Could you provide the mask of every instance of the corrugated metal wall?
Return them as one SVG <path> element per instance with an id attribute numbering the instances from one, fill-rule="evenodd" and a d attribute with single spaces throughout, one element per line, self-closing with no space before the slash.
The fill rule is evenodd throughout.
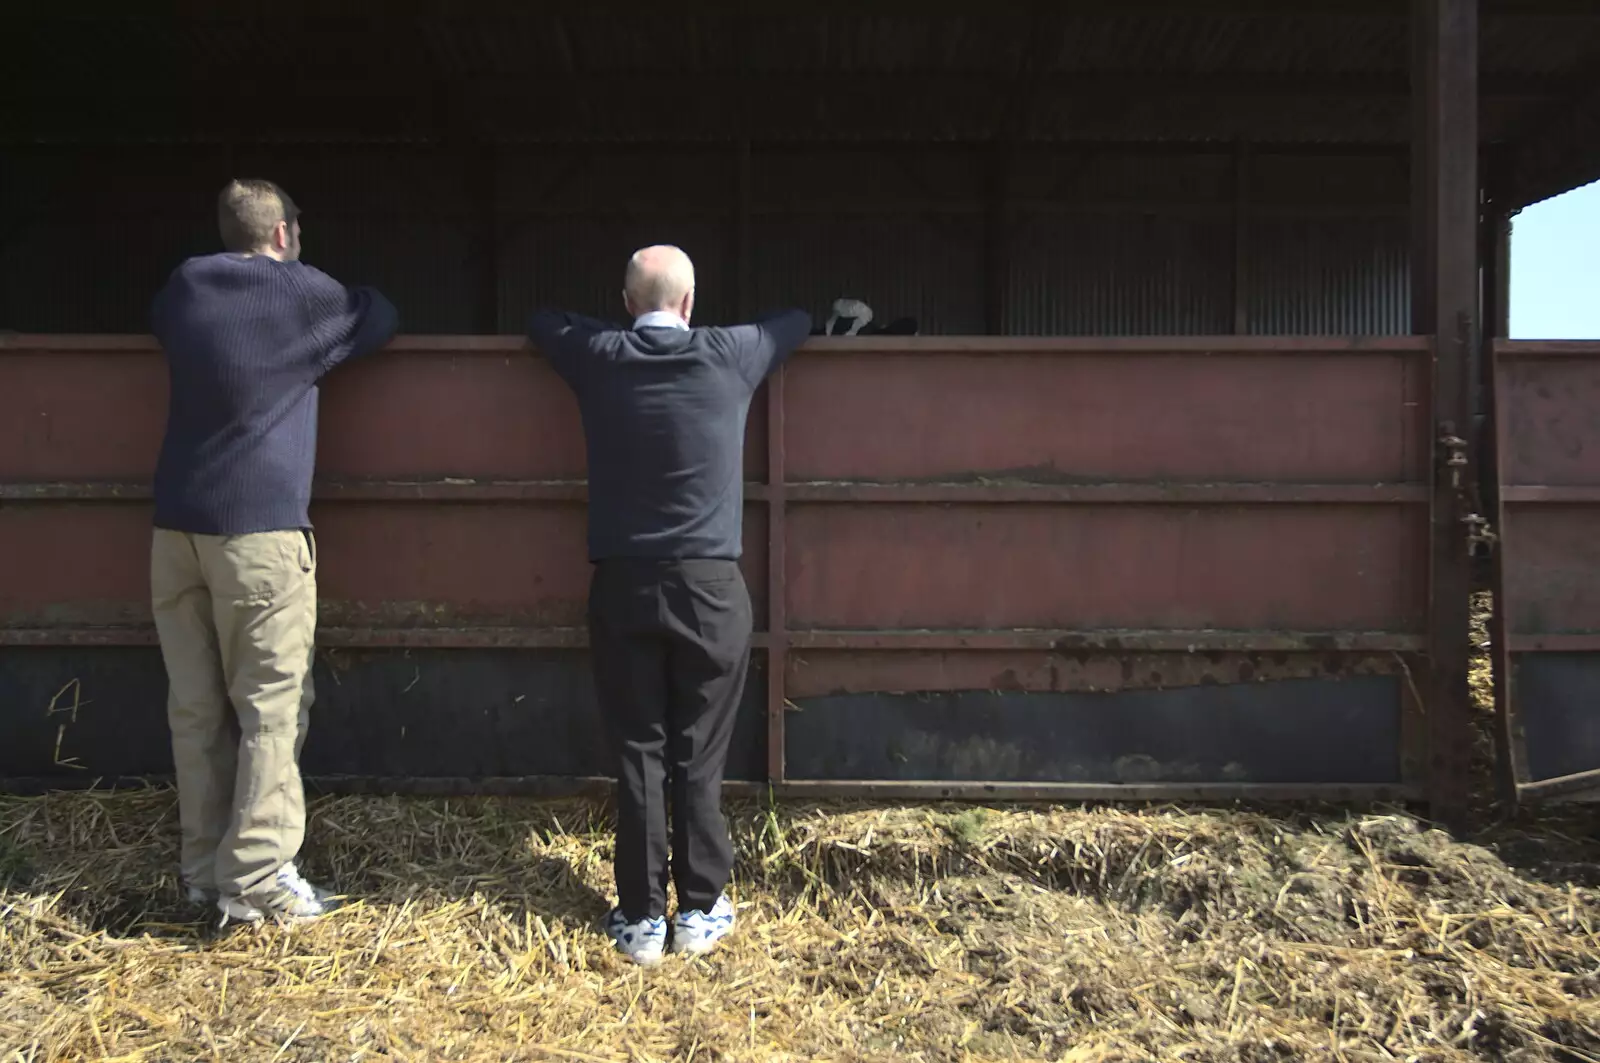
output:
<path id="1" fill-rule="evenodd" d="M 1007 334 L 1220 334 L 1234 331 L 1236 320 L 1255 333 L 1396 333 L 1408 330 L 1404 159 L 1260 155 L 1250 160 L 1245 195 L 1238 203 L 1233 151 L 1185 155 L 1038 147 L 1006 160 L 1002 171 L 976 147 L 756 149 L 751 160 L 746 275 L 736 277 L 739 194 L 735 151 L 725 146 L 504 148 L 491 160 L 424 147 L 306 148 L 231 153 L 218 147 L 149 147 L 80 152 L 41 149 L 13 153 L 0 178 L 0 329 L 48 332 L 142 332 L 150 296 L 182 257 L 215 249 L 212 197 L 231 174 L 269 174 L 290 190 L 304 210 L 306 260 L 350 283 L 376 283 L 395 299 L 410 333 L 471 333 L 489 307 L 500 332 L 516 333 L 532 306 L 549 303 L 615 319 L 622 264 L 630 250 L 656 240 L 680 243 L 698 263 L 700 320 L 721 323 L 737 317 L 741 293 L 750 311 L 795 302 L 822 318 L 838 296 L 865 299 L 881 320 L 914 315 L 925 333 L 982 333 L 991 290 L 1000 292 L 1000 329 Z M 1003 284 L 987 277 L 996 173 L 1003 171 Z M 1236 240 L 1242 237 L 1243 274 L 1235 281 Z"/>

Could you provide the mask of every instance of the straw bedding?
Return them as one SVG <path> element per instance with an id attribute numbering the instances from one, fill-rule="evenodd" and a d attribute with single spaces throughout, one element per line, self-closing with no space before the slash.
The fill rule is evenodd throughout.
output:
<path id="1" fill-rule="evenodd" d="M 1047 1059 L 1096 1060 L 1600 1060 L 1600 860 L 1592 819 L 1550 820 L 1533 829 L 1502 828 L 1475 845 L 1454 842 L 1399 813 L 1270 815 L 1251 811 L 903 808 L 735 809 L 741 927 L 723 952 L 641 973 L 612 956 L 592 924 L 605 908 L 610 840 L 599 809 L 585 804 L 337 798 L 316 803 L 306 867 L 363 898 L 325 922 L 288 931 L 231 928 L 212 935 L 178 898 L 173 875 L 174 796 L 158 791 L 0 802 L 0 1060 L 244 1060 Z"/>
<path id="2" fill-rule="evenodd" d="M 170 790 L 0 799 L 0 1062 L 95 1059 L 123 1061 L 1025 1059 L 1132 1061 L 1600 1060 L 1600 812 L 1562 811 L 1455 842 L 1400 811 L 1012 808 L 735 805 L 739 928 L 721 951 L 645 973 L 620 961 L 594 927 L 608 897 L 611 842 L 605 808 L 591 803 L 330 798 L 315 802 L 304 868 L 359 898 L 327 921 L 290 930 L 230 928 L 217 933 L 177 896 L 175 797 Z"/>

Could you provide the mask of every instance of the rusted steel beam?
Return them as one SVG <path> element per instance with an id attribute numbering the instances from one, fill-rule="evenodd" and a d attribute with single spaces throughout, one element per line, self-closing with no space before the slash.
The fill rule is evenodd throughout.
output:
<path id="1" fill-rule="evenodd" d="M 1500 498 L 1504 503 L 1600 504 L 1600 485 L 1523 485 L 1502 486 Z"/>
<path id="2" fill-rule="evenodd" d="M 69 502 L 86 501 L 109 502 L 147 502 L 153 497 L 150 483 L 126 482 L 11 482 L 0 484 L 0 502 Z"/>
<path id="3" fill-rule="evenodd" d="M 1531 799 L 1550 798 L 1560 796 L 1571 796 L 1600 790 L 1600 768 L 1551 779 L 1522 783 L 1517 786 L 1519 797 Z"/>
<path id="4" fill-rule="evenodd" d="M 1507 639 L 1509 650 L 1514 653 L 1535 652 L 1600 652 L 1600 632 L 1580 632 L 1574 633 L 1531 634 L 1511 634 Z"/>
<path id="5" fill-rule="evenodd" d="M 518 649 L 583 649 L 589 644 L 586 630 L 579 627 L 542 628 L 501 626 L 473 626 L 394 628 L 327 626 L 317 630 L 317 645 L 328 648 L 383 649 L 431 648 L 442 649 L 493 648 Z M 152 625 L 110 627 L 47 627 L 13 628 L 0 627 L 0 646 L 69 646 L 96 647 L 157 645 L 156 633 Z M 760 650 L 767 645 L 766 633 L 755 633 L 754 644 Z"/>
<path id="6" fill-rule="evenodd" d="M 1339 680 L 1371 676 L 1396 676 L 1404 679 L 1409 693 L 1414 654 L 1394 652 L 1183 652 L 980 650 L 968 647 L 958 650 L 794 650 L 789 654 L 787 691 L 792 700 L 899 691 L 930 693 L 981 691 L 993 694 L 1032 693 L 1157 691 L 1206 686 L 1273 683 L 1288 680 Z"/>
<path id="7" fill-rule="evenodd" d="M 789 780 L 775 785 L 749 780 L 726 780 L 722 786 L 726 796 L 749 798 L 772 796 L 783 799 L 849 798 L 886 801 L 929 800 L 1001 802 L 1168 801 L 1223 802 L 1322 802 L 1340 804 L 1413 801 L 1423 797 L 1419 787 L 1403 785 L 1183 783 L 1113 784 L 907 781 L 901 782 Z M 402 794 L 420 796 L 608 797 L 615 789 L 613 779 L 577 776 L 456 777 L 324 775 L 305 778 L 311 790 L 329 794 Z M 138 789 L 171 783 L 170 776 L 109 777 L 84 775 L 0 778 L 0 793 L 27 795 L 65 789 Z"/>
<path id="8" fill-rule="evenodd" d="M 1098 504 L 1118 503 L 1223 504 L 1425 504 L 1429 499 L 1428 487 L 1420 484 L 1172 483 L 1055 483 L 990 481 L 974 483 L 910 483 L 790 482 L 783 487 L 790 502 L 887 503 L 1003 503 Z M 426 503 L 581 502 L 587 499 L 587 481 L 480 481 L 452 479 L 407 481 L 366 481 L 320 480 L 314 486 L 314 500 L 328 502 L 422 502 Z M 0 502 L 148 501 L 151 497 L 150 484 L 135 482 L 68 482 L 0 483 Z M 769 487 L 761 483 L 745 484 L 747 501 L 768 501 Z M 1590 501 L 1580 493 L 1569 499 L 1540 497 L 1516 500 Z M 1518 488 L 1522 491 L 1562 492 L 1567 488 Z"/>
<path id="9" fill-rule="evenodd" d="M 793 502 L 888 503 L 971 503 L 1130 504 L 1164 503 L 1189 505 L 1290 503 L 1303 504 L 1426 504 L 1430 498 L 1427 486 L 1419 484 L 1167 483 L 1052 483 L 991 481 L 976 483 L 849 483 L 811 482 L 786 484 L 787 498 Z"/>
<path id="10" fill-rule="evenodd" d="M 1068 802 L 1091 801 L 1161 801 L 1234 802 L 1317 801 L 1333 803 L 1360 803 L 1413 800 L 1422 796 L 1419 788 L 1403 784 L 1355 785 L 1325 784 L 1148 783 L 1135 784 L 815 780 L 790 780 L 775 789 L 778 797 L 852 797 L 894 800 L 1013 801 Z"/>
<path id="11" fill-rule="evenodd" d="M 1453 827 L 1464 826 L 1469 801 L 1473 711 L 1469 687 L 1471 559 L 1466 525 L 1472 454 L 1472 361 L 1480 336 L 1478 126 L 1479 72 L 1478 0 L 1413 0 L 1413 188 L 1415 260 L 1413 332 L 1434 336 L 1435 354 L 1431 384 L 1435 444 L 1430 575 L 1429 654 L 1431 679 L 1429 800 L 1435 817 Z"/>
<path id="12" fill-rule="evenodd" d="M 1512 718 L 1511 656 L 1509 646 L 1508 602 L 1504 593 L 1506 568 L 1504 541 L 1507 496 L 1502 487 L 1504 461 L 1502 415 L 1499 403 L 1499 359 L 1495 345 L 1509 334 L 1512 157 L 1506 150 L 1497 147 L 1489 152 L 1480 238 L 1480 252 L 1483 256 L 1483 321 L 1477 378 L 1483 422 L 1476 434 L 1483 451 L 1479 479 L 1484 514 L 1501 540 L 1490 552 L 1488 560 L 1491 607 L 1486 625 L 1496 723 L 1495 780 L 1498 797 L 1506 808 L 1514 807 L 1518 800 L 1517 782 L 1526 776 L 1526 737 Z"/>
<path id="13" fill-rule="evenodd" d="M 766 381 L 768 442 L 768 592 L 767 745 L 769 782 L 781 782 L 785 776 L 785 725 L 787 654 L 788 646 L 786 476 L 784 370 L 781 365 Z"/>
<path id="14" fill-rule="evenodd" d="M 1574 340 L 1517 340 L 1497 339 L 1494 344 L 1495 353 L 1502 360 L 1563 358 L 1592 359 L 1600 356 L 1600 341 Z"/>
<path id="15" fill-rule="evenodd" d="M 843 337 L 811 337 L 800 350 L 804 353 L 904 352 L 918 354 L 1006 352 L 1017 353 L 1099 354 L 1120 352 L 1196 354 L 1255 354 L 1272 355 L 1345 352 L 1360 354 L 1422 353 L 1432 349 L 1426 336 L 1259 336 L 985 337 L 981 336 Z M 0 334 L 0 354 L 60 351 L 103 353 L 154 353 L 160 350 L 153 337 L 143 335 L 57 334 Z M 505 355 L 529 350 L 527 339 L 511 336 L 437 335 L 404 335 L 392 340 L 387 350 L 448 355 Z"/>
<path id="16" fill-rule="evenodd" d="M 93 647 L 150 646 L 158 645 L 154 626 L 125 626 L 121 627 L 82 627 L 16 628 L 0 627 L 0 646 L 45 647 L 50 646 Z"/>
<path id="17" fill-rule="evenodd" d="M 1312 633 L 1272 631 L 1094 631 L 1072 630 L 962 631 L 850 631 L 808 630 L 789 632 L 788 645 L 797 650 L 1031 650 L 1065 653 L 1088 652 L 1352 652 L 1419 652 L 1425 645 L 1422 635 L 1384 632 L 1346 632 Z"/>
<path id="18" fill-rule="evenodd" d="M 1234 652 L 1279 653 L 1416 653 L 1425 647 L 1420 635 L 1374 632 L 1301 633 L 1268 631 L 809 631 L 788 631 L 784 648 L 811 650 L 958 651 L 1028 651 L 1075 654 L 1089 652 L 1142 653 Z M 329 625 L 318 630 L 318 645 L 357 648 L 584 648 L 588 640 L 582 627 L 481 626 L 387 627 Z M 154 628 L 144 625 L 87 627 L 0 627 L 0 646 L 131 646 L 155 644 Z M 1519 648 L 1546 649 L 1600 649 L 1600 635 L 1537 636 L 1537 644 Z M 757 649 L 770 646 L 770 634 L 759 632 L 753 638 Z"/>
<path id="19" fill-rule="evenodd" d="M 1421 798 L 1420 788 L 1404 785 L 1272 784 L 1148 784 L 879 782 L 790 780 L 775 786 L 751 780 L 725 780 L 722 791 L 730 797 L 755 798 L 771 794 L 781 799 L 812 800 L 825 797 L 892 800 L 1000 801 L 1009 802 L 1150 801 L 1251 802 L 1308 801 L 1339 803 L 1403 802 Z M 607 797 L 615 790 L 614 780 L 598 777 L 566 776 L 454 777 L 324 775 L 306 777 L 306 784 L 314 791 L 331 794 L 403 794 L 421 796 Z M 63 789 L 135 789 L 170 784 L 170 776 L 94 777 L 74 776 L 0 778 L 0 792 L 27 795 Z"/>

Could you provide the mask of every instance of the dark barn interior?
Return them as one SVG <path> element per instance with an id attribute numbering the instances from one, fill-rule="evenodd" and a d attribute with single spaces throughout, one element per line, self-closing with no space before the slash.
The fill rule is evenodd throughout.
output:
<path id="1" fill-rule="evenodd" d="M 1125 3 L 993 5 L 961 15 L 908 16 L 887 5 L 837 5 L 792 13 L 706 8 L 682 15 L 605 5 L 538 14 L 510 4 L 417 5 L 418 14 L 298 13 L 292 4 L 269 15 L 8 17 L 9 60 L 0 74 L 0 329 L 71 333 L 143 331 L 148 297 L 180 257 L 215 247 L 211 196 L 230 175 L 269 174 L 305 209 L 307 258 L 340 277 L 377 284 L 395 296 L 409 333 L 517 333 L 535 303 L 611 313 L 623 256 L 648 240 L 681 242 L 700 266 L 703 318 L 721 322 L 775 303 L 798 302 L 822 317 L 836 297 L 865 299 L 883 320 L 912 315 L 931 334 L 1374 334 L 1408 332 L 1409 5 L 1387 0 L 1312 0 L 1302 3 L 1130 1 Z M 1508 210 L 1600 175 L 1582 135 L 1597 128 L 1594 73 L 1600 38 L 1592 5 L 1558 0 L 1486 0 L 1481 13 L 1481 136 L 1488 187 Z"/>
<path id="2" fill-rule="evenodd" d="M 1473 566 L 1491 569 L 1503 780 L 1513 793 L 1591 788 L 1599 775 L 1600 595 L 1592 508 L 1600 503 L 1600 347 L 1505 343 L 1510 217 L 1521 207 L 1600 177 L 1600 11 L 1591 0 L 1096 0 L 914 15 L 887 5 L 701 5 L 684 14 L 611 3 L 538 12 L 510 3 L 284 6 L 265 12 L 82 15 L 28 4 L 5 13 L 0 115 L 0 556 L 34 559 L 0 580 L 0 715 L 18 726 L 0 750 L 0 787 L 45 787 L 166 771 L 164 676 L 148 620 L 149 472 L 161 432 L 167 378 L 145 320 L 150 297 L 183 256 L 216 250 L 214 195 L 234 175 L 277 179 L 304 209 L 305 259 L 346 282 L 377 284 L 400 308 L 403 334 L 386 353 L 327 381 L 313 516 L 324 547 L 319 718 L 305 752 L 308 775 L 343 789 L 564 792 L 607 772 L 584 654 L 584 451 L 571 399 L 519 335 L 536 304 L 615 318 L 625 256 L 649 242 L 679 243 L 698 263 L 697 320 L 717 324 L 790 303 L 824 320 L 836 298 L 865 300 L 880 321 L 915 318 L 920 335 L 815 339 L 757 395 L 746 446 L 746 571 L 762 622 L 730 777 L 787 792 L 951 797 L 1428 798 L 1442 815 L 1466 808 L 1474 720 L 1467 679 Z"/>

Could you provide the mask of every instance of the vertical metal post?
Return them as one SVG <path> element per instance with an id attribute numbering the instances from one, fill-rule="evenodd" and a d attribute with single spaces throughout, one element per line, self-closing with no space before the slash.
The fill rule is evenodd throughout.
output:
<path id="1" fill-rule="evenodd" d="M 1232 290 L 1233 318 L 1232 329 L 1234 334 L 1245 334 L 1249 331 L 1248 308 L 1248 252 L 1251 157 L 1250 145 L 1242 142 L 1236 145 L 1234 166 L 1233 257 Z"/>
<path id="2" fill-rule="evenodd" d="M 1509 154 L 1494 151 L 1486 160 L 1480 243 L 1482 262 L 1483 333 L 1479 357 L 1481 400 L 1485 423 L 1480 435 L 1483 458 L 1479 480 L 1484 512 L 1501 541 L 1489 556 L 1489 584 L 1493 596 L 1488 625 L 1496 718 L 1496 785 L 1499 798 L 1507 809 L 1518 802 L 1519 752 L 1521 748 L 1512 711 L 1512 678 L 1507 617 L 1509 603 L 1505 592 L 1504 549 L 1505 521 L 1500 489 L 1502 427 L 1498 402 L 1496 340 L 1509 337 L 1510 256 L 1512 168 Z"/>
<path id="3" fill-rule="evenodd" d="M 1435 336 L 1431 384 L 1435 453 L 1432 482 L 1428 639 L 1430 664 L 1429 747 L 1429 797 L 1434 817 L 1453 827 L 1463 826 L 1468 809 L 1472 739 L 1472 706 L 1469 689 L 1471 564 L 1467 528 L 1462 521 L 1474 473 L 1468 456 L 1473 453 L 1471 366 L 1481 327 L 1479 292 L 1478 71 L 1478 0 L 1413 0 L 1414 60 L 1412 82 L 1416 123 L 1413 133 L 1413 231 L 1419 254 L 1413 262 L 1413 329 Z"/>
<path id="4" fill-rule="evenodd" d="M 781 365 L 767 380 L 768 457 L 768 632 L 767 677 L 768 731 L 768 778 L 774 784 L 782 783 L 785 778 L 785 735 L 787 632 L 786 597 L 786 533 L 784 369 Z"/>

